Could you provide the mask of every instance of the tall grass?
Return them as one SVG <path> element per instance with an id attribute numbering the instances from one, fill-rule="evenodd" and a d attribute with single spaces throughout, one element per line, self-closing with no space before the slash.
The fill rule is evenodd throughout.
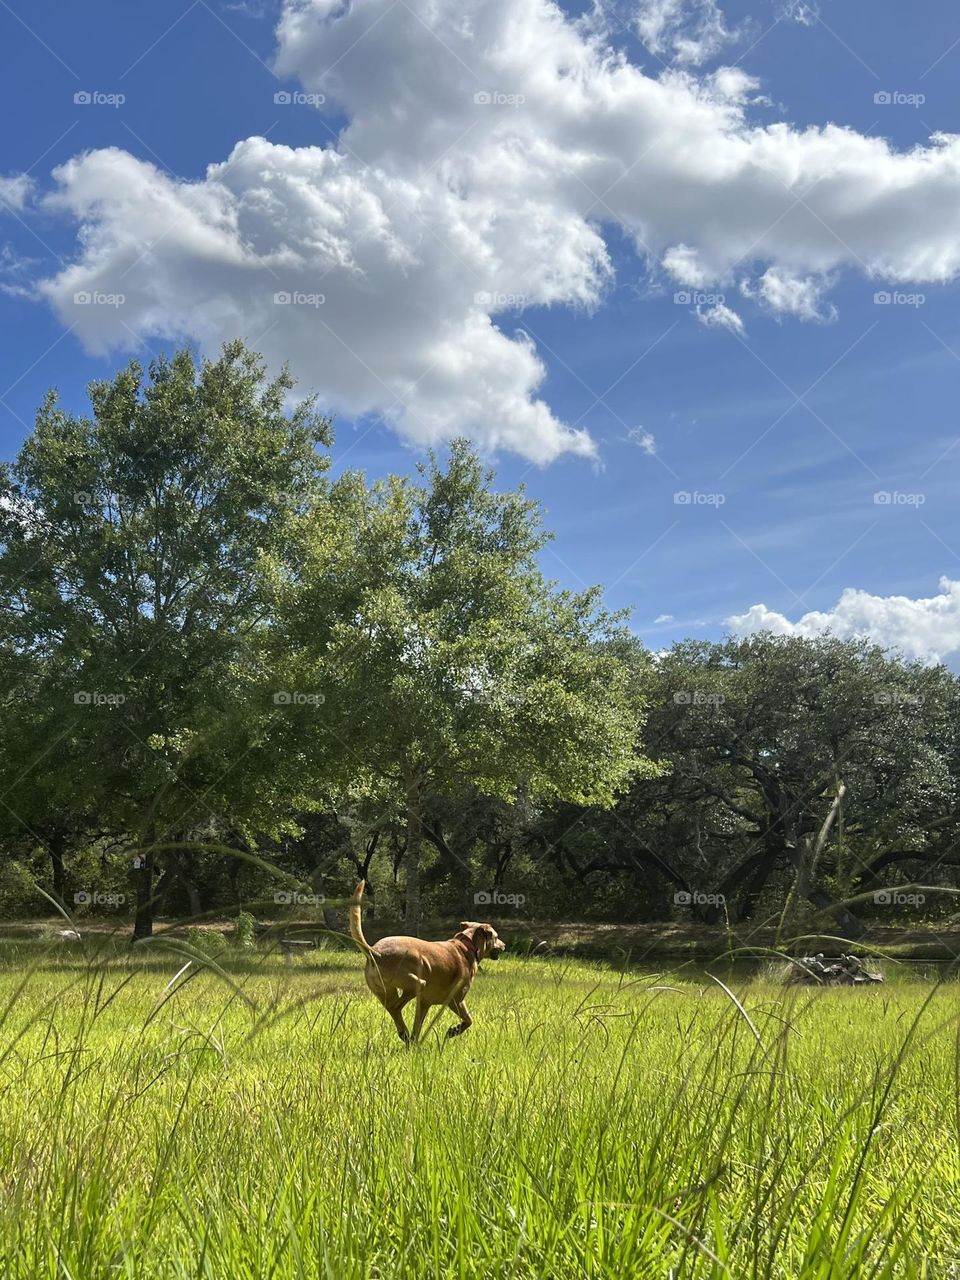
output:
<path id="1" fill-rule="evenodd" d="M 0 1274 L 19 1280 L 98 1280 L 102 1277 L 385 1278 L 770 1277 L 797 1280 L 960 1275 L 960 1076 L 956 985 L 918 982 L 868 990 L 790 991 L 762 982 L 717 984 L 704 976 L 623 974 L 598 965 L 506 958 L 480 976 L 469 1001 L 476 1025 L 457 1041 L 441 1039 L 453 1015 L 443 1015 L 418 1050 L 406 1050 L 363 983 L 358 959 L 338 952 L 288 970 L 276 957 L 216 957 L 219 970 L 192 965 L 169 986 L 185 957 L 46 954 L 34 963 L 23 949 L 0 963 Z"/>

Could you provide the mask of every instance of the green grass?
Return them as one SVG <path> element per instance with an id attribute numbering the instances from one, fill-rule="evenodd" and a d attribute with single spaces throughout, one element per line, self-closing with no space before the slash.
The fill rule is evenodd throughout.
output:
<path id="1" fill-rule="evenodd" d="M 385 1014 L 365 990 L 358 956 L 334 951 L 287 969 L 276 956 L 226 957 L 224 977 L 208 970 L 168 990 L 182 956 L 45 951 L 33 944 L 0 951 L 0 1274 L 13 1280 L 198 1277 L 234 1280 L 295 1277 L 550 1278 L 781 1277 L 785 1280 L 960 1276 L 960 1197 L 957 984 L 908 980 L 869 990 L 813 991 L 731 979 L 737 1001 L 704 974 L 619 973 L 603 965 L 508 957 L 481 973 L 469 1001 L 476 1025 L 466 1036 L 447 1042 L 439 1035 L 454 1019 L 445 1013 L 417 1051 L 404 1050 Z"/>

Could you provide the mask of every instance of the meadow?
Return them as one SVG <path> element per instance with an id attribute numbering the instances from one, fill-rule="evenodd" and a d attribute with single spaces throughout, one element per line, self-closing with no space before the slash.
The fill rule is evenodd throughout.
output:
<path id="1" fill-rule="evenodd" d="M 470 999 L 475 1028 L 456 1041 L 441 1038 L 453 1015 L 443 1014 L 417 1049 L 405 1049 L 363 983 L 357 954 L 333 949 L 286 966 L 277 955 L 226 953 L 211 967 L 187 962 L 182 942 L 138 952 L 7 944 L 0 952 L 0 1272 L 11 1280 L 98 1280 L 102 1278 L 377 1278 L 768 1277 L 796 1280 L 960 1275 L 960 1203 L 957 985 L 894 971 L 886 986 L 863 990 L 787 989 L 759 978 L 714 978 L 685 968 L 669 974 L 513 954 L 480 974 Z"/>

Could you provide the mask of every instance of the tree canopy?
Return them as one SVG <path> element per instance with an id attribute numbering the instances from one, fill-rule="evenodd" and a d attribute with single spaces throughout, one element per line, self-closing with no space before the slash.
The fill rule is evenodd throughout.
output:
<path id="1" fill-rule="evenodd" d="M 330 425 L 308 400 L 292 407 L 289 375 L 269 379 L 260 358 L 234 342 L 216 360 L 199 361 L 185 349 L 144 369 L 136 362 L 90 388 L 90 416 L 69 414 L 50 393 L 18 458 L 0 474 L 0 653 L 10 690 L 0 749 L 6 779 L 19 778 L 18 803 L 0 818 L 7 859 L 45 848 L 51 858 L 53 896 L 66 894 L 65 858 L 96 843 L 102 859 L 125 858 L 136 888 L 136 937 L 150 936 L 155 905 L 179 881 L 197 901 L 197 859 L 227 841 L 240 852 L 269 849 L 279 859 L 320 829 L 311 814 L 339 823 L 332 856 L 352 856 L 357 830 L 401 829 L 402 850 L 394 859 L 411 928 L 418 926 L 424 831 L 432 852 L 446 848 L 438 818 L 470 797 L 519 813 L 560 802 L 610 806 L 627 785 L 657 772 L 640 748 L 644 701 L 623 619 L 603 610 L 599 589 L 569 594 L 544 578 L 537 558 L 547 539 L 538 507 L 521 492 L 498 493 L 494 476 L 463 441 L 420 467 L 418 477 L 369 482 L 356 472 L 329 479 Z"/>

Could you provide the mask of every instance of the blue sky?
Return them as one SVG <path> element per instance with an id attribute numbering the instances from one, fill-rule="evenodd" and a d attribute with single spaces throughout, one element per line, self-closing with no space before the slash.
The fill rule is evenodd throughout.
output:
<path id="1" fill-rule="evenodd" d="M 901 5 L 886 2 L 658 0 L 558 12 L 541 0 L 435 0 L 221 4 L 211 0 L 137 6 L 106 0 L 95 8 L 0 3 L 0 45 L 7 53 L 0 103 L 6 121 L 0 158 L 0 308 L 4 337 L 0 390 L 2 456 L 14 455 L 47 386 L 80 409 L 87 380 L 185 338 L 208 350 L 239 333 L 275 361 L 289 352 L 297 375 L 336 415 L 336 464 L 375 474 L 411 469 L 426 445 L 465 430 L 494 458 L 503 483 L 525 482 L 557 535 L 544 566 L 568 587 L 600 581 L 649 645 L 758 626 L 866 632 L 917 655 L 956 662 L 960 630 L 960 543 L 955 496 L 960 450 L 956 405 L 960 357 L 960 161 L 948 136 L 960 123 L 960 12 L 940 0 L 913 13 L 907 39 Z M 550 96 L 565 76 L 580 96 L 567 115 Z M 282 290 L 323 297 L 322 304 L 274 302 Z M 124 300 L 77 304 L 80 293 Z M 277 102 L 278 92 L 326 101 Z"/>

